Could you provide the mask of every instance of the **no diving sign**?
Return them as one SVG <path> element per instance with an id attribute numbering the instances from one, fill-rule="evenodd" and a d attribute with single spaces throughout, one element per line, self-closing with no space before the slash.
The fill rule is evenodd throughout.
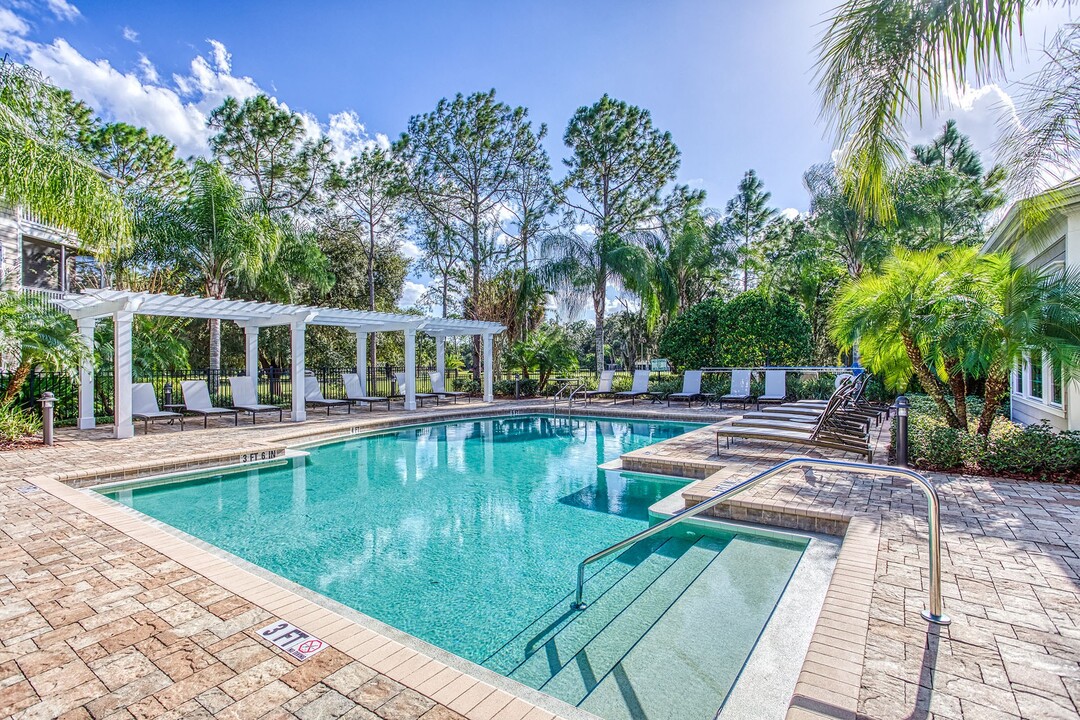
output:
<path id="1" fill-rule="evenodd" d="M 292 624 L 282 621 L 278 621 L 258 631 L 260 636 L 301 661 L 306 660 L 326 647 L 327 643 L 301 630 Z"/>

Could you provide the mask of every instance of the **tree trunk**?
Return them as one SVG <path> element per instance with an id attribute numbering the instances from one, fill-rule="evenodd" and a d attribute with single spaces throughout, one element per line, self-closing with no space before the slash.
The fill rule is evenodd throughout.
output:
<path id="1" fill-rule="evenodd" d="M 954 358 L 946 362 L 946 370 L 949 376 L 949 385 L 953 395 L 955 411 L 958 421 L 962 427 L 967 428 L 968 422 L 968 416 L 966 400 L 966 380 L 958 359 Z"/>
<path id="2" fill-rule="evenodd" d="M 374 312 L 376 309 L 376 295 L 374 275 L 374 260 L 375 244 L 374 225 L 369 222 L 369 245 L 367 263 L 367 269 L 369 292 L 369 304 L 370 310 Z M 371 332 L 369 341 L 370 351 L 370 364 L 373 370 L 377 365 L 377 337 L 375 332 Z"/>
<path id="3" fill-rule="evenodd" d="M 959 421 L 953 409 L 946 400 L 939 381 L 929 370 L 922 355 L 921 350 L 909 334 L 903 333 L 902 337 L 908 357 L 912 365 L 917 378 L 924 390 L 934 401 L 949 427 L 957 429 L 966 429 Z"/>
<path id="4" fill-rule="evenodd" d="M 994 418 L 1001 403 L 1001 399 L 1008 387 L 1008 374 L 1000 370 L 999 366 L 995 364 L 990 370 L 986 378 L 984 394 L 984 407 L 978 424 L 977 433 L 984 436 L 988 435 L 991 429 Z"/>
<path id="5" fill-rule="evenodd" d="M 2 397 L 0 397 L 0 406 L 6 406 L 14 400 L 18 396 L 21 389 L 32 369 L 32 363 L 25 361 L 19 364 L 11 377 Z"/>
<path id="6" fill-rule="evenodd" d="M 604 326 L 606 295 L 606 285 L 602 283 L 594 289 L 593 297 L 594 301 L 595 325 L 596 369 L 598 374 L 604 370 L 605 361 L 604 344 Z"/>
<path id="7" fill-rule="evenodd" d="M 212 317 L 209 321 L 210 338 L 209 361 L 209 368 L 216 373 L 220 371 L 221 351 L 221 319 Z"/>
<path id="8" fill-rule="evenodd" d="M 467 319 L 479 320 L 479 300 L 481 267 L 480 256 L 480 221 L 478 213 L 474 212 L 472 232 L 473 237 L 472 252 L 471 283 L 471 296 L 466 315 Z M 481 345 L 481 335 L 473 335 L 473 374 L 474 380 L 481 381 L 480 359 L 482 350 Z"/>

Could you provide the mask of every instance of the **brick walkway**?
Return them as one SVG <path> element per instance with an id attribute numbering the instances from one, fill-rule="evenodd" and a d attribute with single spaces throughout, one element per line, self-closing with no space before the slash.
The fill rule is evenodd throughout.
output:
<path id="1" fill-rule="evenodd" d="M 330 428 L 324 419 L 298 426 L 273 424 L 181 433 L 167 427 L 127 441 L 101 441 L 101 433 L 62 433 L 60 446 L 0 455 L 0 717 L 39 718 L 326 718 L 551 720 L 556 715 L 368 630 L 212 556 L 116 508 L 49 479 L 138 468 L 142 471 L 228 459 L 242 449 L 276 448 Z M 962 720 L 1008 718 L 1075 718 L 1080 716 L 1080 488 L 952 476 L 936 478 L 943 500 L 944 590 L 953 625 L 931 634 L 917 612 L 926 605 L 925 503 L 904 483 L 826 473 L 791 473 L 756 488 L 730 511 L 783 524 L 794 518 L 856 518 L 860 531 L 849 529 L 841 559 L 846 575 L 829 592 L 847 620 L 834 626 L 824 610 L 814 640 L 802 678 L 852 678 L 850 687 L 801 682 L 789 717 L 943 718 Z M 705 430 L 648 449 L 654 458 L 681 459 L 699 480 L 684 491 L 689 503 L 793 450 L 743 442 L 716 458 L 712 434 Z M 331 641 L 332 647 L 302 664 L 256 637 L 255 630 L 283 616 Z M 359 413 L 333 421 L 336 430 L 401 417 L 401 413 Z M 481 405 L 442 409 L 436 417 L 477 412 Z M 873 543 L 864 558 L 853 552 L 856 536 Z M 843 604 L 861 592 L 867 596 L 867 611 Z M 842 702 L 847 690 L 858 702 L 851 709 Z M 643 413 L 662 412 L 659 406 L 635 406 Z M 248 599 L 261 586 L 265 603 Z M 862 621 L 861 645 L 851 640 Z"/>

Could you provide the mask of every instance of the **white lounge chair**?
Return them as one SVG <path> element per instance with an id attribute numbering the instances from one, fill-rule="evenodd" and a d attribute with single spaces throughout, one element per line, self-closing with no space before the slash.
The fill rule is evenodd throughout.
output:
<path id="1" fill-rule="evenodd" d="M 397 389 L 397 394 L 390 396 L 395 399 L 402 399 L 406 397 L 408 385 L 406 379 L 406 375 L 403 371 L 394 373 Z M 414 396 L 420 407 L 423 407 L 423 399 L 434 399 L 438 406 L 439 396 L 433 393 L 425 393 L 415 392 Z"/>
<path id="2" fill-rule="evenodd" d="M 730 392 L 717 398 L 718 404 L 722 409 L 724 402 L 740 403 L 744 406 L 754 404 L 755 400 L 750 391 L 751 371 L 747 369 L 737 369 L 732 371 L 732 376 Z"/>
<path id="3" fill-rule="evenodd" d="M 148 433 L 148 422 L 155 420 L 180 420 L 181 432 L 184 428 L 184 418 L 181 413 L 160 410 L 153 385 L 149 383 L 134 383 L 132 387 L 132 418 L 144 421 L 144 434 Z"/>
<path id="4" fill-rule="evenodd" d="M 305 403 L 308 404 L 326 408 L 328 417 L 333 407 L 345 407 L 350 415 L 352 404 L 349 400 L 328 399 L 323 396 L 318 380 L 314 375 L 305 376 Z"/>
<path id="5" fill-rule="evenodd" d="M 186 411 L 203 416 L 205 429 L 210 416 L 221 416 L 230 414 L 234 415 L 234 425 L 238 425 L 238 410 L 213 406 L 209 395 L 207 383 L 203 381 L 183 381 L 181 384 Z"/>
<path id="6" fill-rule="evenodd" d="M 598 382 L 598 386 L 596 390 L 587 390 L 582 393 L 584 395 L 586 404 L 587 405 L 590 399 L 594 397 L 609 396 L 613 395 L 612 385 L 614 377 L 614 370 L 603 370 L 600 374 Z"/>
<path id="7" fill-rule="evenodd" d="M 375 403 L 381 403 L 385 402 L 389 411 L 390 407 L 390 398 L 378 396 L 371 396 L 367 395 L 365 384 L 361 380 L 357 373 L 342 373 L 342 378 L 345 390 L 346 400 L 352 403 L 367 403 L 369 407 L 369 411 L 373 411 L 373 407 Z"/>
<path id="8" fill-rule="evenodd" d="M 783 403 L 787 399 L 786 376 L 786 371 L 782 370 L 766 370 L 765 375 L 765 393 L 757 398 L 758 405 L 765 404 L 778 404 Z"/>
<path id="9" fill-rule="evenodd" d="M 232 404 L 235 409 L 251 414 L 253 424 L 255 424 L 257 412 L 278 412 L 280 423 L 283 419 L 283 410 L 280 406 L 263 404 L 259 404 L 255 384 L 251 378 L 246 376 L 230 377 L 229 379 L 232 395 Z"/>
<path id="10" fill-rule="evenodd" d="M 437 371 L 429 372 L 431 381 L 432 393 L 440 397 L 448 397 L 453 399 L 456 405 L 458 397 L 465 397 L 471 401 L 471 396 L 469 392 L 455 391 L 447 391 L 445 388 L 445 383 L 443 375 Z"/>
<path id="11" fill-rule="evenodd" d="M 613 404 L 615 404 L 619 398 L 630 398 L 633 405 L 638 397 L 653 395 L 648 390 L 649 379 L 651 374 L 649 370 L 635 370 L 633 378 L 631 390 L 613 393 Z"/>
<path id="12" fill-rule="evenodd" d="M 670 408 L 672 400 L 685 400 L 688 407 L 694 404 L 694 400 L 708 400 L 712 398 L 712 393 L 705 393 L 701 392 L 701 370 L 688 370 L 683 374 L 682 383 L 682 391 L 670 393 L 667 397 L 667 403 Z"/>

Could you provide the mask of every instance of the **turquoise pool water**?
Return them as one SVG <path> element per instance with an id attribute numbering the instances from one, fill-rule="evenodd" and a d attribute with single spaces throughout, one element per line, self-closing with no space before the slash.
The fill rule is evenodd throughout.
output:
<path id="1" fill-rule="evenodd" d="M 567 612 L 576 566 L 583 557 L 648 526 L 648 507 L 686 482 L 601 470 L 596 466 L 631 450 L 683 433 L 695 426 L 672 423 L 523 415 L 407 428 L 312 448 L 309 457 L 281 466 L 105 494 L 142 512 L 431 643 L 610 719 L 628 717 L 712 718 L 738 674 L 802 554 L 805 543 L 748 534 L 689 530 L 652 538 L 590 569 L 585 612 Z"/>

